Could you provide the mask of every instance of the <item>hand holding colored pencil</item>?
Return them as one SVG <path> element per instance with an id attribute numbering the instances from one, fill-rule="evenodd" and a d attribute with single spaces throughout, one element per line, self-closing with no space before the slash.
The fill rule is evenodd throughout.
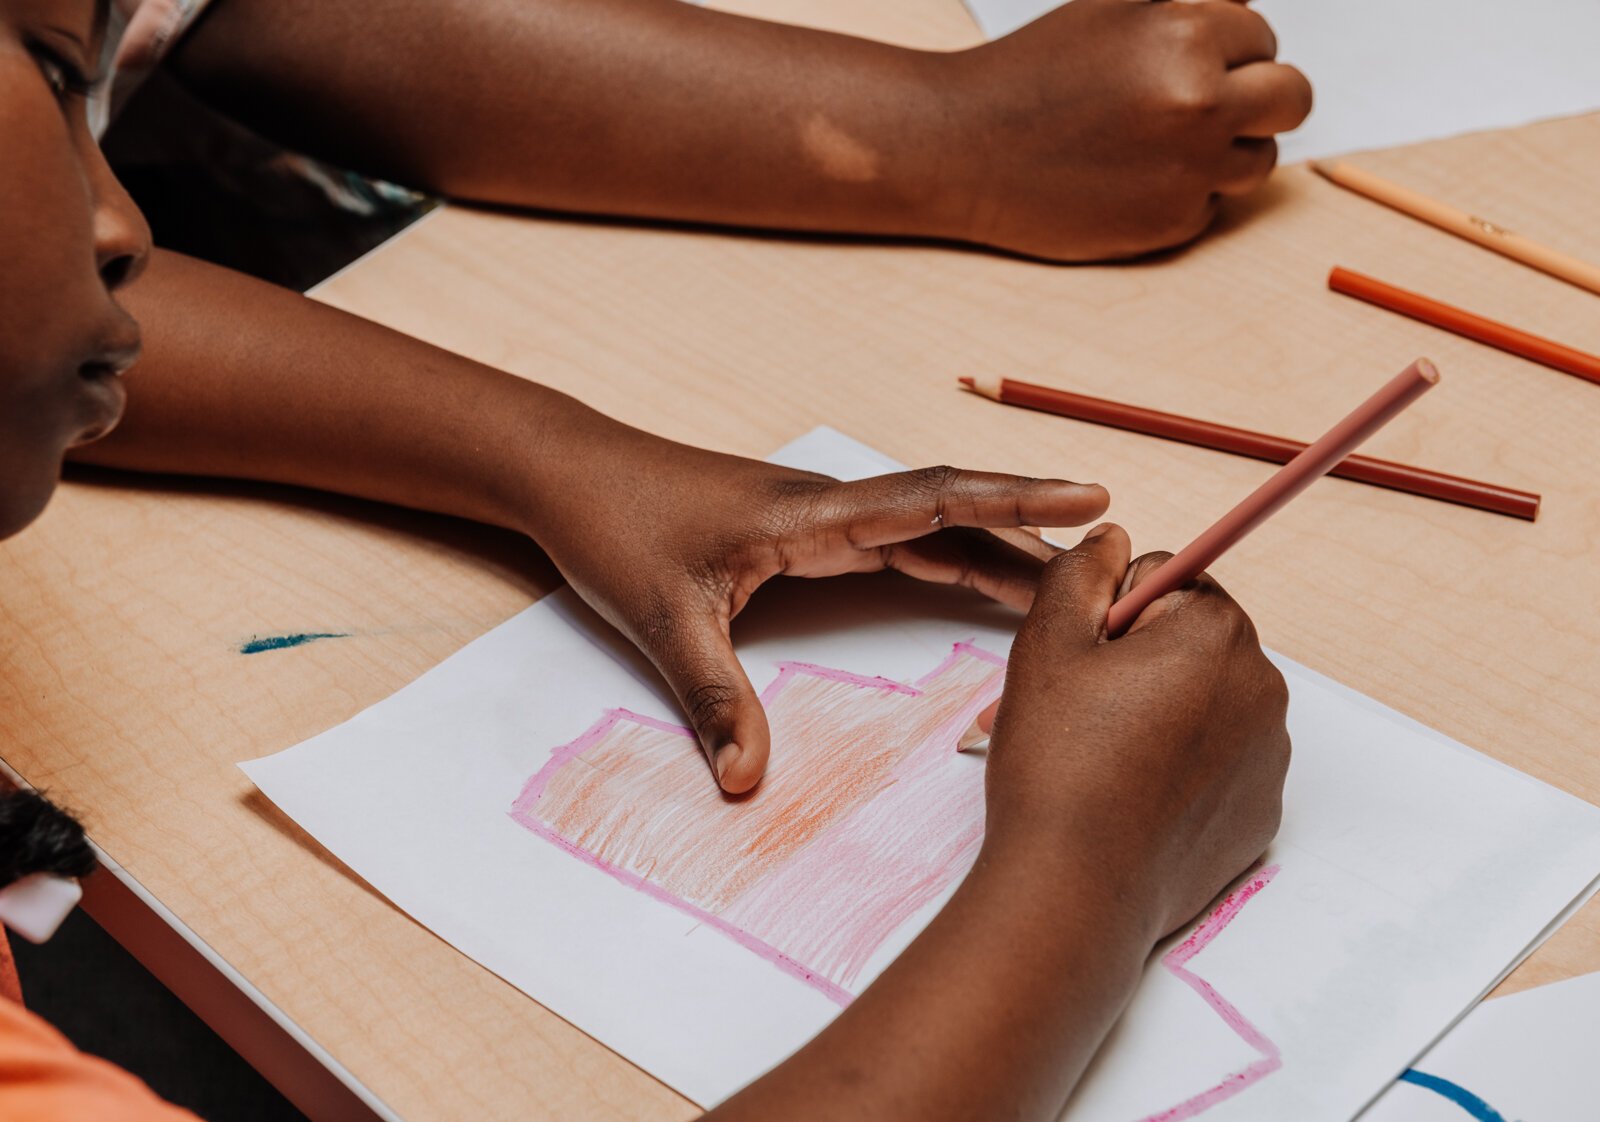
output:
<path id="1" fill-rule="evenodd" d="M 1112 605 L 1107 617 L 1105 634 L 1112 640 L 1122 635 L 1146 608 L 1162 596 L 1187 584 L 1229 549 L 1322 476 L 1440 380 L 1437 371 L 1430 361 L 1419 358 L 1271 477 L 1175 556 L 1167 561 Z M 998 701 L 983 711 L 959 743 L 962 750 L 978 746 L 990 733 L 999 705 Z"/>

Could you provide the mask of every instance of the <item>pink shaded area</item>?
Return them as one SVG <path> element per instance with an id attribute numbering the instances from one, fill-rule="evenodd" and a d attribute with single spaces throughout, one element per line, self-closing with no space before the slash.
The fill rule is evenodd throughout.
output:
<path id="1" fill-rule="evenodd" d="M 567 764 L 601 741 L 623 720 L 657 731 L 693 739 L 694 735 L 690 728 L 638 714 L 625 708 L 615 708 L 606 711 L 604 716 L 576 739 L 556 749 L 543 767 L 531 777 L 512 807 L 513 817 L 526 813 L 536 802 L 554 776 Z"/>
<path id="2" fill-rule="evenodd" d="M 1239 1093 L 1281 1067 L 1281 1051 L 1208 982 L 1187 969 L 1187 964 L 1227 927 L 1249 901 L 1279 873 L 1280 867 L 1272 864 L 1259 870 L 1225 898 L 1189 936 L 1162 958 L 1162 965 L 1197 993 L 1230 1029 L 1263 1057 L 1239 1071 L 1230 1074 L 1217 1084 L 1175 1106 L 1146 1117 L 1140 1122 L 1180 1122 L 1194 1117 Z"/>
<path id="3" fill-rule="evenodd" d="M 918 681 L 924 690 L 921 704 L 947 716 L 922 728 L 919 742 L 899 760 L 879 794 L 853 810 L 734 902 L 724 914 L 752 933 L 782 943 L 785 949 L 841 984 L 853 985 L 873 954 L 901 924 L 957 882 L 973 864 L 983 838 L 985 813 L 982 764 L 965 758 L 954 764 L 954 730 L 964 727 L 1000 684 L 993 664 L 958 651 L 932 674 Z M 870 892 L 856 882 L 870 876 Z"/>
<path id="4" fill-rule="evenodd" d="M 773 729 L 774 751 L 768 776 L 756 797 L 739 801 L 710 799 L 707 769 L 698 752 L 682 750 L 689 729 L 615 708 L 551 757 L 527 783 L 511 808 L 513 820 L 611 877 L 705 923 L 842 1005 L 849 1001 L 849 987 L 888 935 L 965 873 L 982 842 L 983 766 L 954 754 L 955 736 L 999 690 L 1004 658 L 963 642 L 914 685 L 798 662 L 784 662 L 762 695 Z"/>
<path id="5" fill-rule="evenodd" d="M 616 867 L 568 841 L 553 830 L 538 822 L 520 821 L 524 826 L 537 835 L 544 838 L 579 860 L 653 899 L 669 905 L 716 929 L 753 953 L 818 991 L 842 1007 L 847 1006 L 854 996 L 769 944 L 745 932 L 733 924 L 651 883 L 641 876 Z"/>

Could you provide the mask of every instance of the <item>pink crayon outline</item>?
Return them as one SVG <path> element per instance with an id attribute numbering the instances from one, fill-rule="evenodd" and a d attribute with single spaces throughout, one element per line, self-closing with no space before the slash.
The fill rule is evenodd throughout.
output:
<path id="1" fill-rule="evenodd" d="M 629 871 L 619 867 L 566 839 L 552 828 L 532 818 L 531 810 L 556 773 L 609 733 L 620 722 L 627 721 L 668 734 L 694 739 L 691 728 L 645 716 L 620 707 L 606 711 L 604 716 L 576 739 L 556 749 L 543 767 L 530 779 L 512 807 L 511 816 L 517 824 L 557 846 L 568 854 L 636 891 L 685 913 L 720 932 L 784 972 L 813 987 L 842 1007 L 852 1000 L 849 993 L 781 951 L 719 917 Z"/>
<path id="2" fill-rule="evenodd" d="M 1271 865 L 1260 869 L 1224 899 L 1190 935 L 1162 958 L 1162 965 L 1197 994 L 1239 1038 L 1259 1053 L 1262 1058 L 1227 1076 L 1218 1084 L 1170 1108 L 1145 1117 L 1141 1122 L 1181 1122 L 1194 1117 L 1241 1092 L 1282 1067 L 1281 1049 L 1263 1034 L 1208 982 L 1187 969 L 1187 964 L 1207 946 L 1239 913 L 1247 903 L 1279 873 L 1281 866 Z"/>
<path id="3" fill-rule="evenodd" d="M 616 707 L 572 741 L 555 749 L 544 765 L 528 780 L 509 812 L 517 824 L 615 880 L 710 927 L 842 1007 L 848 1006 L 855 996 L 825 976 L 763 940 L 691 902 L 580 847 L 532 816 L 531 811 L 556 773 L 605 737 L 619 722 L 628 721 L 656 731 L 694 740 L 693 729 Z M 1234 1096 L 1282 1067 L 1281 1051 L 1207 981 L 1188 969 L 1187 964 L 1206 948 L 1280 871 L 1280 865 L 1264 866 L 1222 900 L 1188 937 L 1161 958 L 1163 967 L 1191 988 L 1239 1038 L 1263 1057 L 1222 1079 L 1218 1084 L 1174 1106 L 1143 1118 L 1139 1122 L 1183 1122 Z M 965 656 L 1004 668 L 1007 659 L 966 641 L 954 644 L 948 656 L 911 685 L 802 662 L 780 662 L 777 675 L 759 695 L 763 704 L 769 704 L 794 678 L 805 676 L 911 696 L 920 696 L 924 685 L 940 677 Z M 999 694 L 998 688 L 981 690 L 937 735 L 949 731 L 950 751 L 955 751 L 954 735 Z"/>
<path id="4" fill-rule="evenodd" d="M 574 740 L 555 749 L 544 765 L 528 780 L 509 813 L 515 822 L 582 862 L 633 889 L 690 916 L 720 932 L 785 973 L 805 983 L 843 1008 L 853 1000 L 853 995 L 823 975 L 735 925 L 576 844 L 533 817 L 532 810 L 555 775 L 625 721 L 657 731 L 693 740 L 696 736 L 690 727 L 645 716 L 624 708 L 612 708 Z M 759 696 L 766 706 L 796 677 L 804 676 L 910 696 L 921 696 L 924 691 L 918 687 L 936 679 L 965 656 L 1003 668 L 1007 659 L 965 641 L 954 644 L 948 656 L 913 685 L 799 661 L 778 662 L 778 673 Z M 993 699 L 984 691 L 950 721 L 952 752 L 955 729 L 967 727 L 974 715 Z"/>

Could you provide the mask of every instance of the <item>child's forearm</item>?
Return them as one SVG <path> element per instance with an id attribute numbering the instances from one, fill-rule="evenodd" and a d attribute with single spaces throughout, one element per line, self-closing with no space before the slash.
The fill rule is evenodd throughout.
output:
<path id="1" fill-rule="evenodd" d="M 709 1120 L 872 1119 L 881 1122 L 964 1122 L 975 1119 L 1049 1120 L 1055 1118 L 1133 991 L 1157 932 L 1123 900 L 1109 898 L 1079 871 L 1051 859 L 1053 846 L 989 847 L 952 901 L 905 953 L 827 1029 L 796 1055 L 707 1116 Z"/>
<path id="2" fill-rule="evenodd" d="M 1162 4 L 1076 0 L 1005 38 L 964 51 L 928 52 L 706 10 L 681 0 L 218 0 L 174 56 L 177 72 L 194 91 L 289 147 L 427 189 L 491 203 L 675 220 L 967 240 L 1050 258 L 1078 260 L 1128 256 L 1187 241 L 1211 221 L 1219 196 L 1242 195 L 1262 184 L 1277 158 L 1272 136 L 1297 125 L 1310 109 L 1310 87 L 1297 71 L 1271 62 L 1276 45 L 1268 25 L 1242 3 Z"/>
<path id="3" fill-rule="evenodd" d="M 567 460 L 587 432 L 622 428 L 563 395 L 262 282 L 177 255 L 157 251 L 146 274 L 127 293 L 124 301 L 144 326 L 145 354 L 126 376 L 130 400 L 123 423 L 105 440 L 76 450 L 73 459 L 127 469 L 255 479 L 306 486 L 527 530 L 530 497 L 540 494 L 539 465 Z"/>
<path id="4" fill-rule="evenodd" d="M 936 171 L 951 137 L 939 127 L 943 104 L 953 94 L 934 55 L 845 36 L 714 12 L 677 0 L 456 0 L 452 3 L 297 0 L 220 0 L 175 55 L 178 73 L 194 90 L 280 142 L 339 163 L 454 196 L 513 205 L 669 219 L 862 232 L 962 236 L 955 218 L 937 212 L 952 195 Z"/>

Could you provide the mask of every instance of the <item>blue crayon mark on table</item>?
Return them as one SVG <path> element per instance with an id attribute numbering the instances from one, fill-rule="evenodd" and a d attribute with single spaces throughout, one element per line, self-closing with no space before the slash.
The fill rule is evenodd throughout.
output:
<path id="1" fill-rule="evenodd" d="M 1446 1079 L 1413 1069 L 1408 1069 L 1399 1076 L 1400 1081 L 1409 1083 L 1434 1092 L 1458 1106 L 1477 1122 L 1509 1122 L 1506 1118 L 1487 1104 L 1484 1100 L 1457 1084 Z"/>
<path id="2" fill-rule="evenodd" d="M 295 633 L 279 636 L 253 637 L 239 647 L 239 654 L 249 655 L 301 646 L 319 640 L 349 637 L 349 633 Z"/>

